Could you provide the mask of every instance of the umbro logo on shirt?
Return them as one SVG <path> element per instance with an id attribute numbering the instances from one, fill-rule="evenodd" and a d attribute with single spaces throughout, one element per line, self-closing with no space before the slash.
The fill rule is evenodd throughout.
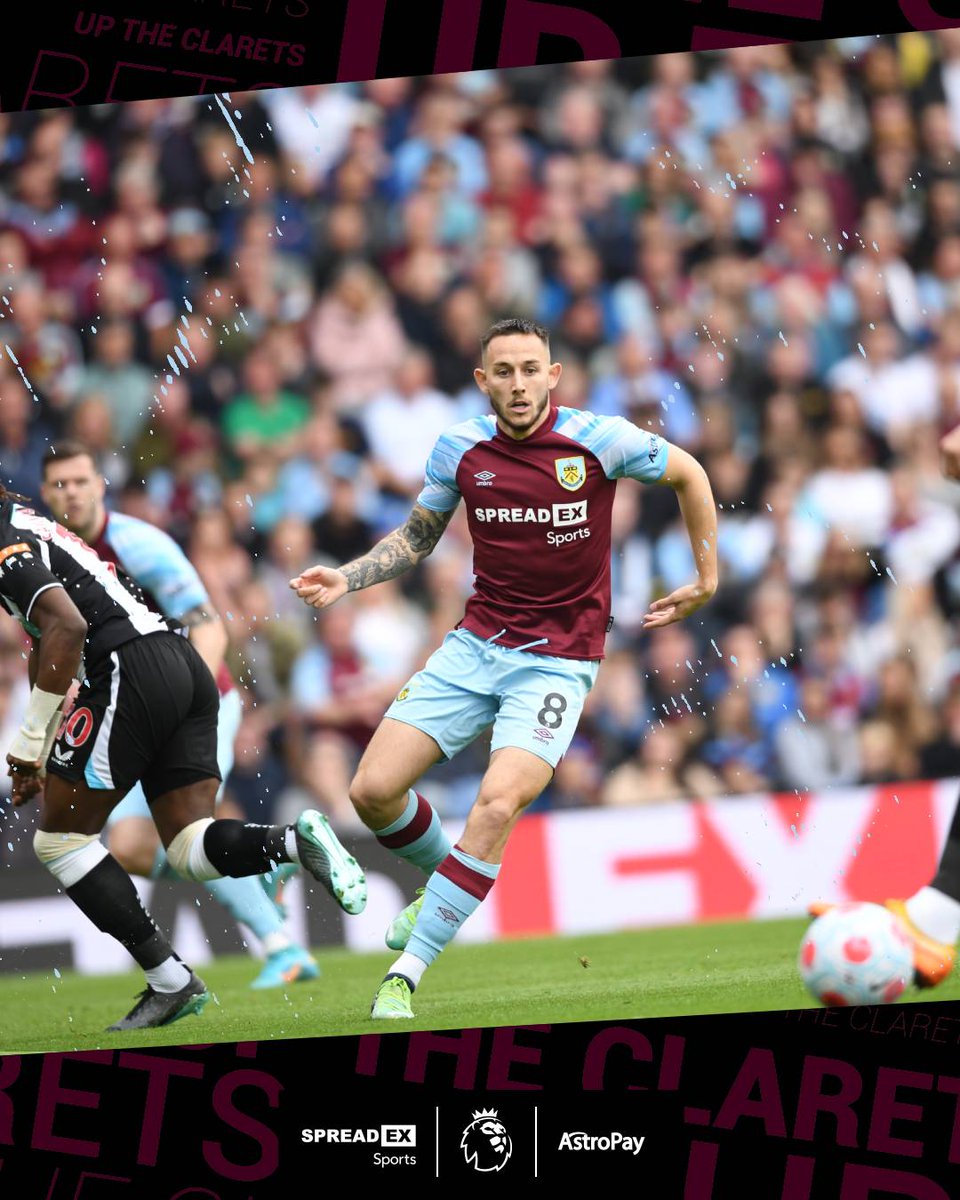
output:
<path id="1" fill-rule="evenodd" d="M 493 481 L 496 477 L 494 473 L 485 470 L 475 474 L 474 477 L 477 482 L 477 486 L 484 487 L 491 487 Z"/>

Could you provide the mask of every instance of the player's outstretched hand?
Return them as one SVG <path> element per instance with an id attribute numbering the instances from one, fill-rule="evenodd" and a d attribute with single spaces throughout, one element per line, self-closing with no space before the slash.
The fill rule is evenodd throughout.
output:
<path id="1" fill-rule="evenodd" d="M 348 583 L 346 577 L 338 569 L 318 565 L 307 569 L 298 576 L 290 580 L 289 585 L 306 604 L 318 608 L 325 608 L 333 604 L 348 591 Z"/>
<path id="2" fill-rule="evenodd" d="M 14 806 L 18 807 L 30 801 L 44 788 L 45 772 L 41 761 L 27 762 L 8 755 L 6 757 L 8 765 L 8 774 L 12 780 L 12 798 Z"/>
<path id="3" fill-rule="evenodd" d="M 653 629 L 680 621 L 699 609 L 712 597 L 715 589 L 710 589 L 701 583 L 682 586 L 666 596 L 652 603 L 642 620 L 642 628 Z"/>

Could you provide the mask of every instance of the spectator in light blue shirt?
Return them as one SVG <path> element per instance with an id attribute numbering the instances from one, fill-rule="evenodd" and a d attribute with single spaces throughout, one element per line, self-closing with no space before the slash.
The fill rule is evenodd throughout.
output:
<path id="1" fill-rule="evenodd" d="M 466 110 L 456 97 L 433 92 L 422 100 L 415 122 L 415 133 L 401 144 L 394 157 L 392 183 L 393 189 L 399 197 L 404 197 L 416 188 L 426 167 L 438 153 L 455 163 L 458 187 L 467 196 L 474 197 L 487 187 L 487 173 L 483 151 L 478 141 L 462 132 L 462 115 Z"/>
<path id="2" fill-rule="evenodd" d="M 652 357 L 640 339 L 633 334 L 624 334 L 616 345 L 616 361 L 600 374 L 590 393 L 589 409 L 599 415 L 623 416 L 634 421 L 643 412 L 656 422 L 649 427 L 669 440 L 690 449 L 695 445 L 700 436 L 700 419 L 690 393 L 684 385 L 668 372 L 653 365 Z"/>

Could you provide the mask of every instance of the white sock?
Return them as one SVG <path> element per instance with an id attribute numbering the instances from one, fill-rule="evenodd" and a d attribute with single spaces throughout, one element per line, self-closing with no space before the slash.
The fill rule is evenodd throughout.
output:
<path id="1" fill-rule="evenodd" d="M 147 981 L 154 991 L 162 993 L 172 993 L 180 990 L 188 984 L 192 973 L 181 960 L 172 955 L 158 966 L 145 971 Z"/>
<path id="2" fill-rule="evenodd" d="M 290 947 L 291 943 L 290 939 L 284 931 L 271 931 L 266 934 L 262 940 L 262 943 L 265 954 L 269 956 L 284 950 Z"/>
<path id="3" fill-rule="evenodd" d="M 292 862 L 301 865 L 297 845 L 295 828 L 291 827 L 286 830 L 284 840 L 285 848 Z"/>
<path id="4" fill-rule="evenodd" d="M 204 845 L 204 838 L 206 829 L 200 835 L 194 838 L 189 848 L 188 865 L 190 876 L 193 880 L 204 882 L 221 878 L 220 872 L 210 861 L 206 855 Z M 207 827 L 215 822 L 212 818 L 208 820 Z"/>
<path id="5" fill-rule="evenodd" d="M 920 930 L 936 940 L 954 946 L 960 939 L 960 902 L 929 886 L 923 888 L 906 902 L 905 907 L 910 919 Z"/>
<path id="6" fill-rule="evenodd" d="M 390 968 L 387 974 L 401 974 L 411 981 L 414 987 L 418 986 L 428 964 L 419 958 L 404 951 Z"/>

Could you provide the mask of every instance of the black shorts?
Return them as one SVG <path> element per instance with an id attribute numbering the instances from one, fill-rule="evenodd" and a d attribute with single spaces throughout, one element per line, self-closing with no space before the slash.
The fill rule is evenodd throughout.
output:
<path id="1" fill-rule="evenodd" d="M 140 781 L 148 803 L 170 791 L 207 778 L 221 779 L 217 761 L 218 688 L 204 661 L 186 638 L 171 632 L 158 632 L 129 640 L 98 663 L 80 689 L 73 707 L 62 722 L 47 762 L 47 772 L 73 782 L 83 781 L 92 789 L 116 789 L 124 794 Z"/>

